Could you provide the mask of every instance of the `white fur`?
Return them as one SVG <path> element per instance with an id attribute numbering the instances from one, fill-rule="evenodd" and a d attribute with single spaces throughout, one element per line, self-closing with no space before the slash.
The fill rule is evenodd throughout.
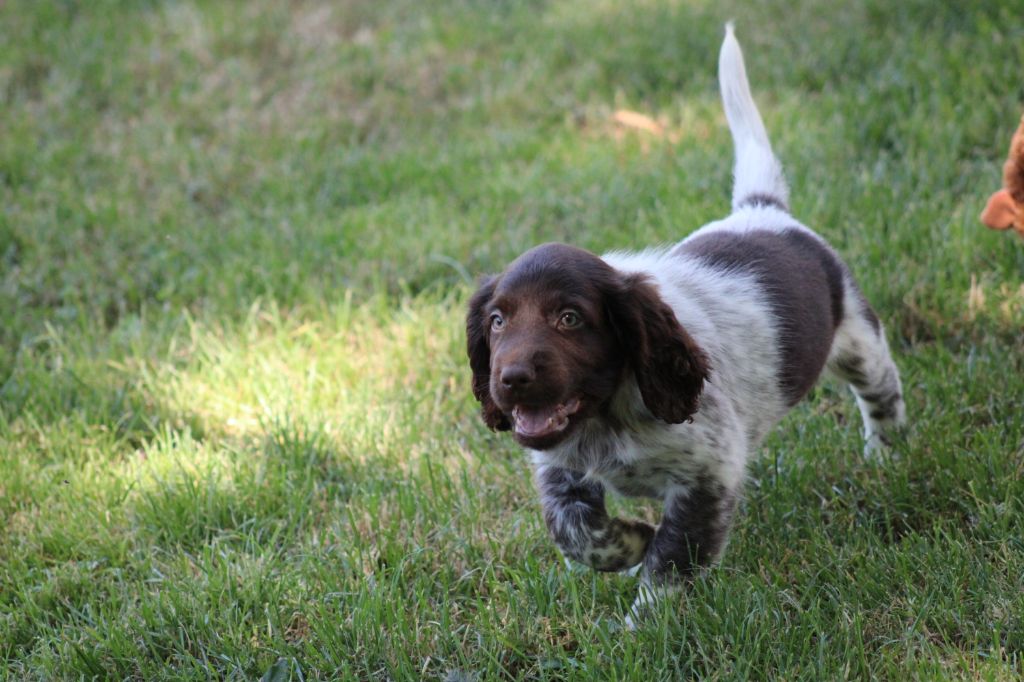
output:
<path id="1" fill-rule="evenodd" d="M 688 241 L 716 232 L 732 232 L 802 230 L 821 239 L 787 212 L 788 192 L 779 161 L 774 156 L 762 121 L 750 93 L 740 49 L 729 24 L 720 57 L 721 94 L 737 151 L 732 215 L 706 225 L 673 247 L 636 253 L 609 253 L 602 258 L 622 274 L 641 273 L 653 283 L 684 329 L 706 354 L 712 370 L 691 423 L 671 424 L 655 419 L 644 405 L 636 381 L 624 381 L 612 401 L 615 429 L 599 419 L 589 419 L 563 442 L 548 451 L 532 451 L 532 461 L 539 475 L 550 467 L 585 473 L 585 478 L 628 495 L 644 495 L 670 500 L 685 496 L 709 479 L 728 497 L 740 494 L 748 459 L 769 432 L 790 409 L 790 402 L 779 384 L 783 359 L 780 349 L 780 325 L 765 290 L 753 273 L 712 267 L 680 247 Z M 832 340 L 826 367 L 852 383 L 864 420 L 867 451 L 876 448 L 905 418 L 898 373 L 888 351 L 883 330 L 864 313 L 865 304 L 849 274 L 843 270 L 843 317 Z M 603 548 L 588 541 L 586 527 L 569 539 L 583 557 L 590 552 L 603 559 Z M 888 401 L 893 417 L 879 420 L 870 415 L 881 394 Z M 646 586 L 638 599 L 633 617 L 659 592 Z M 633 545 L 639 536 L 627 535 L 621 540 L 631 553 L 640 551 Z M 753 195 L 771 201 L 743 205 Z M 732 507 L 723 506 L 726 524 Z M 601 530 L 591 536 L 601 541 Z"/>
<path id="2" fill-rule="evenodd" d="M 737 210 L 744 199 L 755 193 L 765 193 L 778 199 L 784 206 L 788 206 L 788 189 L 780 163 L 773 153 L 765 127 L 751 94 L 740 46 L 735 37 L 733 23 L 726 24 L 726 34 L 719 57 L 719 72 L 720 90 L 726 115 L 734 141 L 736 160 L 734 171 L 733 210 Z"/>

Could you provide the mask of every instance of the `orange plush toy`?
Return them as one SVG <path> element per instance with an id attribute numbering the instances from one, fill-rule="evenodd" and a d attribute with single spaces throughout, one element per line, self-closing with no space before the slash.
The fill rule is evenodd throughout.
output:
<path id="1" fill-rule="evenodd" d="M 1022 116 L 1021 123 L 1012 139 L 1008 158 L 1003 168 L 1004 188 L 991 195 L 980 217 L 981 221 L 990 228 L 1001 230 L 1012 228 L 1022 237 L 1024 237 L 1024 116 Z"/>

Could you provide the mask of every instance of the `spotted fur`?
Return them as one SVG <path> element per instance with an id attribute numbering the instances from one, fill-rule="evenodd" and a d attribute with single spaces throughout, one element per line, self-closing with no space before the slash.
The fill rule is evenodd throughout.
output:
<path id="1" fill-rule="evenodd" d="M 747 461 L 778 421 L 806 394 L 826 369 L 850 384 L 863 416 L 867 452 L 885 444 L 905 417 L 898 370 L 891 359 L 882 326 L 842 261 L 824 240 L 788 213 L 788 190 L 749 92 L 739 47 L 729 28 L 719 63 L 723 98 L 737 150 L 733 213 L 665 249 L 597 256 L 565 245 L 547 244 L 525 253 L 498 277 L 487 280 L 473 299 L 467 318 L 467 347 L 474 373 L 474 391 L 491 428 L 511 431 L 529 451 L 549 533 L 566 557 L 603 572 L 639 567 L 643 586 L 633 616 L 663 591 L 692 579 L 722 556 L 741 493 Z M 611 517 L 605 506 L 606 491 L 659 499 L 665 505 L 659 526 Z"/>

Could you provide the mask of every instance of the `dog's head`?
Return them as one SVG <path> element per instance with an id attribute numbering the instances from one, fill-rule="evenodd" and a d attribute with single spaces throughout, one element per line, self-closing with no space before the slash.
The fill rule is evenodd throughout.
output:
<path id="1" fill-rule="evenodd" d="M 659 296 L 655 287 L 640 275 L 623 275 L 588 251 L 560 244 L 547 244 L 532 249 L 515 260 L 503 274 L 486 279 L 470 301 L 467 319 L 467 350 L 473 374 L 473 394 L 481 402 L 484 422 L 494 430 L 512 430 L 519 444 L 542 451 L 560 443 L 583 421 L 604 411 L 622 379 L 634 375 L 646 408 L 657 418 L 675 424 L 691 419 L 709 369 L 706 357 Z"/>

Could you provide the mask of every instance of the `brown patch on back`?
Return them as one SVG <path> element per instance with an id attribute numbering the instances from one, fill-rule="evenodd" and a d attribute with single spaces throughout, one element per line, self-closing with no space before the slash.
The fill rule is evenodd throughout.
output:
<path id="1" fill-rule="evenodd" d="M 845 266 L 826 244 L 808 232 L 797 228 L 780 231 L 758 230 L 745 233 L 725 231 L 710 232 L 685 242 L 678 248 L 677 253 L 698 258 L 706 265 L 717 269 L 750 273 L 757 278 L 778 321 L 778 342 L 781 353 L 780 384 L 791 406 L 799 401 L 816 382 L 827 359 L 835 331 L 844 316 L 843 303 Z"/>

